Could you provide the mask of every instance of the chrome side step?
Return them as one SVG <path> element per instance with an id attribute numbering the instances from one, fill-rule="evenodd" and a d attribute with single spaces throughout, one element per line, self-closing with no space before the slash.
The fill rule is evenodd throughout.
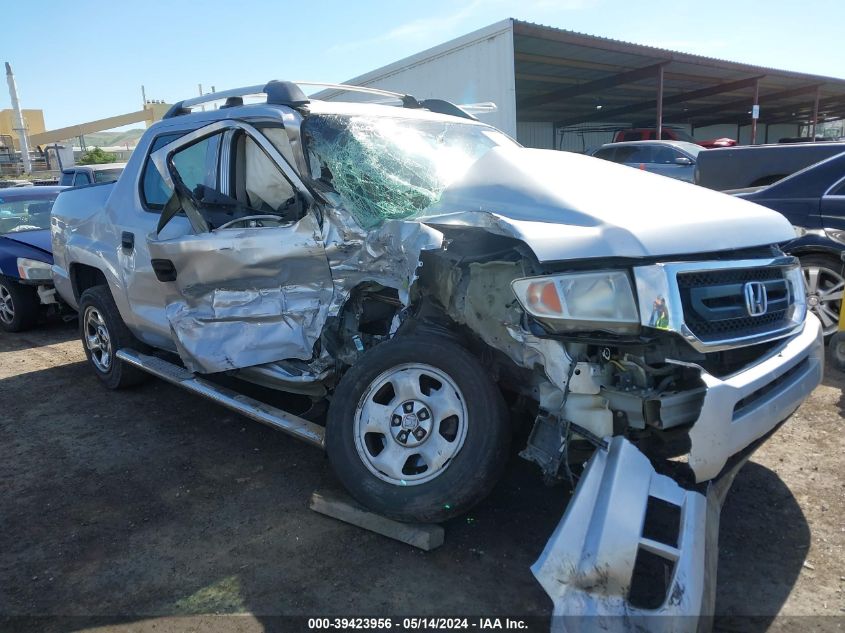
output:
<path id="1" fill-rule="evenodd" d="M 116 354 L 117 358 L 166 381 L 202 396 L 252 419 L 287 433 L 320 448 L 325 448 L 324 427 L 305 419 L 231 390 L 202 379 L 184 368 L 156 357 L 140 353 L 131 349 L 119 349 Z"/>

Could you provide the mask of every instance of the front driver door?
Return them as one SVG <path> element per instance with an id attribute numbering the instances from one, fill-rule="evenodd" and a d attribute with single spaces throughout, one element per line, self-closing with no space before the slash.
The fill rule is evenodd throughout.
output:
<path id="1" fill-rule="evenodd" d="M 332 294 L 332 280 L 321 237 L 319 218 L 310 193 L 277 148 L 257 129 L 240 121 L 219 121 L 187 135 L 152 154 L 156 168 L 175 194 L 162 214 L 158 233 L 153 233 L 147 241 L 152 264 L 163 290 L 167 317 L 177 349 L 188 368 L 196 372 L 211 373 L 287 359 L 309 360 L 321 333 Z M 189 192 L 173 159 L 175 154 L 219 132 L 230 146 L 218 189 L 200 185 Z M 194 233 L 167 240 L 161 230 L 173 215 L 187 215 Z"/>

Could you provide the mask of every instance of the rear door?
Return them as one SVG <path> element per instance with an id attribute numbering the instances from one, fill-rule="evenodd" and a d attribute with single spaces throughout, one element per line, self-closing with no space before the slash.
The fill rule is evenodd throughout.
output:
<path id="1" fill-rule="evenodd" d="M 845 238 L 845 177 L 838 182 L 822 197 L 820 205 L 821 224 L 823 228 L 839 231 L 842 238 Z"/>
<path id="2" fill-rule="evenodd" d="M 175 194 L 162 211 L 159 230 L 146 240 L 152 267 L 157 276 L 168 324 L 182 359 L 191 370 L 210 373 L 286 359 L 310 360 L 327 316 L 327 308 L 333 293 L 332 279 L 322 240 L 320 221 L 312 196 L 284 156 L 290 147 L 278 147 L 287 137 L 278 125 L 262 131 L 240 121 L 220 121 L 191 133 L 157 150 L 151 157 L 167 189 Z M 209 138 L 219 138 L 222 148 L 216 184 L 200 183 L 179 165 L 179 156 Z M 190 234 L 168 238 L 164 226 L 184 216 L 192 227 Z"/>

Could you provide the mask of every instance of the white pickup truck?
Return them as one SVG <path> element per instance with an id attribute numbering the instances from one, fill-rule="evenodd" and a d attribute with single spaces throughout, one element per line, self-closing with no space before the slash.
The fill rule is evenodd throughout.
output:
<path id="1" fill-rule="evenodd" d="M 146 132 L 117 183 L 71 190 L 58 196 L 52 219 L 55 285 L 62 297 L 80 312 L 80 336 L 93 371 L 108 388 L 125 388 L 152 374 L 326 449 L 337 476 L 353 496 L 375 511 L 400 520 L 437 521 L 463 512 L 486 496 L 501 474 L 518 418 L 531 424 L 521 455 L 537 464 L 547 480 L 579 481 L 568 511 L 533 570 L 562 614 L 688 616 L 712 611 L 719 509 L 733 475 L 753 449 L 789 417 L 822 378 L 823 341 L 818 321 L 806 311 L 801 268 L 777 246 L 795 235 L 785 218 L 759 206 L 703 188 L 576 154 L 527 149 L 448 102 L 375 91 L 379 99 L 395 98 L 400 106 L 310 100 L 295 83 L 274 82 L 213 95 L 227 101 L 220 109 L 191 110 L 210 96 L 182 102 Z M 307 419 L 257 401 L 232 388 L 232 378 L 329 402 L 326 421 Z M 689 629 L 694 618 L 665 618 L 647 628 Z M 244 106 L 243 97 L 258 94 L 267 98 Z M 657 580 L 642 576 L 657 566 Z"/>

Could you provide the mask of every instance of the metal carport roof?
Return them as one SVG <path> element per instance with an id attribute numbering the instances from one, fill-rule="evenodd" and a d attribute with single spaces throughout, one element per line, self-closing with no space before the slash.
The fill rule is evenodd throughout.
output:
<path id="1" fill-rule="evenodd" d="M 845 118 L 845 80 L 756 66 L 609 39 L 521 21 L 513 20 L 517 121 L 553 121 L 556 127 L 599 121 L 629 121 L 635 125 L 655 126 L 662 77 L 662 121 L 666 123 L 689 123 L 696 127 L 725 123 L 750 125 L 752 106 L 757 93 L 761 124 L 788 123 L 812 124 L 817 111 L 818 121 Z"/>

